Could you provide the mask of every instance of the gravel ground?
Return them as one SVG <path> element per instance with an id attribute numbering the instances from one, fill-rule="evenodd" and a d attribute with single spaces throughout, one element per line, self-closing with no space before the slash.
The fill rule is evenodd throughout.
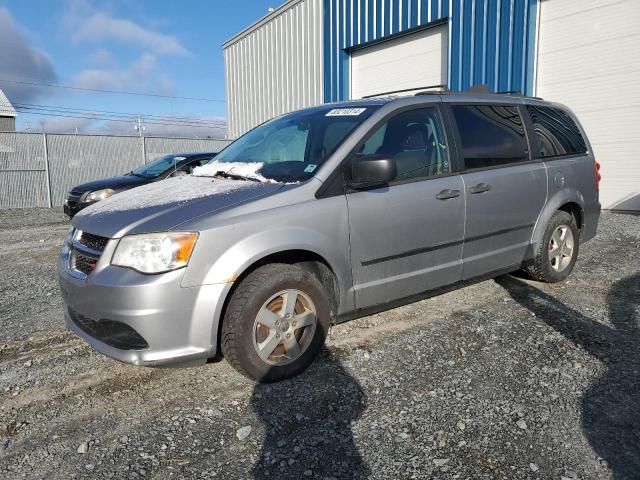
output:
<path id="1" fill-rule="evenodd" d="M 0 478 L 259 478 L 300 478 L 591 479 L 640 479 L 640 216 L 604 214 L 597 239 L 583 246 L 574 274 L 564 284 L 548 286 L 509 276 L 477 284 L 430 299 L 332 328 L 325 354 L 297 379 L 273 385 L 255 385 L 234 372 L 224 361 L 191 369 L 150 369 L 119 364 L 94 352 L 64 328 L 53 263 L 67 225 L 60 212 L 43 210 L 0 212 Z"/>

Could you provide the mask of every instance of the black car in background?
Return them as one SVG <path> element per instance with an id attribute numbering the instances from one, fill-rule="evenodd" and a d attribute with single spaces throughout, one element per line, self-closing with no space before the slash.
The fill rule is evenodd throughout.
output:
<path id="1" fill-rule="evenodd" d="M 171 177 L 190 174 L 194 168 L 205 164 L 215 157 L 216 153 L 184 153 L 168 155 L 149 163 L 121 176 L 90 182 L 76 186 L 70 190 L 68 197 L 64 205 L 64 213 L 71 217 L 84 208 L 98 201 L 102 200 L 122 191 Z"/>

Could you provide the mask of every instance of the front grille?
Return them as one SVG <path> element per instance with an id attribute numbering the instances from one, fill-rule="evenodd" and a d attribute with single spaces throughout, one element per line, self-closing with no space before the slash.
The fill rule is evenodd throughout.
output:
<path id="1" fill-rule="evenodd" d="M 82 232 L 79 240 L 81 244 L 85 245 L 90 248 L 101 252 L 105 249 L 107 244 L 109 240 L 108 238 L 96 235 L 86 232 Z"/>
<path id="2" fill-rule="evenodd" d="M 70 267 L 75 270 L 87 276 L 94 270 L 109 240 L 108 238 L 81 231 L 77 231 L 72 235 L 72 240 L 69 245 L 70 253 Z"/>
<path id="3" fill-rule="evenodd" d="M 142 350 L 148 348 L 149 346 L 145 339 L 133 328 L 123 323 L 117 321 L 106 319 L 95 320 L 69 308 L 68 312 L 71 319 L 83 332 L 100 341 L 115 348 L 126 350 Z"/>
<path id="4" fill-rule="evenodd" d="M 98 259 L 81 254 L 76 251 L 73 254 L 73 260 L 74 268 L 79 271 L 87 275 L 88 275 L 95 269 Z"/>

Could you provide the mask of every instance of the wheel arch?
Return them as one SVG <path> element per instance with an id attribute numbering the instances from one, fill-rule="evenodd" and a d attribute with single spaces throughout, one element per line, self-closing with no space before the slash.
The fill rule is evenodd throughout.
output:
<path id="1" fill-rule="evenodd" d="M 584 223 L 584 199 L 581 193 L 576 189 L 566 189 L 559 192 L 550 198 L 548 200 L 540 214 L 536 223 L 532 236 L 531 245 L 533 246 L 531 253 L 534 254 L 541 243 L 548 223 L 553 215 L 557 211 L 564 211 L 572 215 L 575 219 L 579 230 L 581 230 Z"/>
<path id="2" fill-rule="evenodd" d="M 236 277 L 222 300 L 222 306 L 219 313 L 216 328 L 216 355 L 221 356 L 221 333 L 227 306 L 235 291 L 245 278 L 254 271 L 262 266 L 275 263 L 281 263 L 299 266 L 313 275 L 323 284 L 331 302 L 331 310 L 332 322 L 337 314 L 340 303 L 341 282 L 337 274 L 327 259 L 313 250 L 298 248 L 294 249 L 285 249 L 273 252 L 256 259 L 242 270 Z"/>

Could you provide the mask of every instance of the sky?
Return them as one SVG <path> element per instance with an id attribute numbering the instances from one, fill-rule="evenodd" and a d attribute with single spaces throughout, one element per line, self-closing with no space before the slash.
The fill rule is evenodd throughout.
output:
<path id="1" fill-rule="evenodd" d="M 224 134 L 226 111 L 222 43 L 265 15 L 270 7 L 279 7 L 283 0 L 0 0 L 0 87 L 18 110 L 17 129 L 31 131 L 136 134 L 136 116 L 141 115 L 146 135 L 175 135 L 193 137 L 219 137 Z M 135 92 L 148 95 L 109 94 L 82 89 Z M 55 88 L 41 84 L 54 84 L 74 88 Z M 188 97 L 194 100 L 167 97 Z"/>

